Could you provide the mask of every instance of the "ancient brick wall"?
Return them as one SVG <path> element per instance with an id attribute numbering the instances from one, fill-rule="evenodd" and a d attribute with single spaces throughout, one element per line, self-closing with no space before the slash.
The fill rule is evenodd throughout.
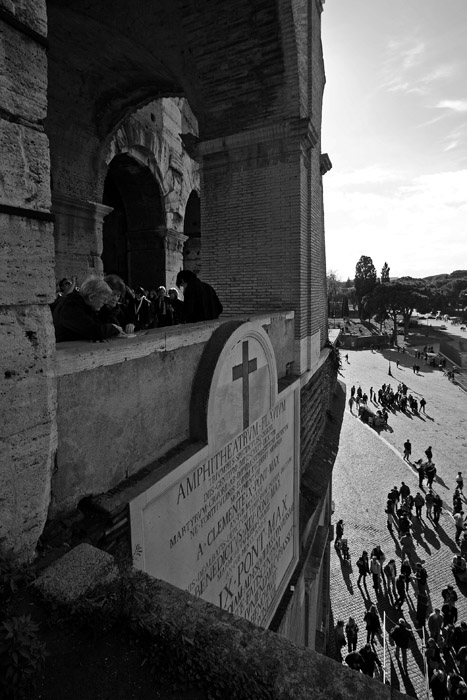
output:
<path id="1" fill-rule="evenodd" d="M 336 382 L 336 373 L 328 360 L 301 391 L 301 432 L 300 436 L 301 454 L 301 468 L 302 472 L 307 468 L 312 454 L 323 428 L 326 418 L 326 411 L 329 407 Z"/>

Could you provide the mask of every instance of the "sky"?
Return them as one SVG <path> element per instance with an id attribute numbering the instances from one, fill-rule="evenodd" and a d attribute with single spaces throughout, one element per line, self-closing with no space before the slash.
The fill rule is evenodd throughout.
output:
<path id="1" fill-rule="evenodd" d="M 355 278 L 355 264 L 362 255 L 371 257 L 379 276 L 384 262 L 388 263 L 391 276 L 423 277 L 467 268 L 467 0 L 326 0 L 322 17 L 322 37 L 326 76 L 323 107 L 322 152 L 328 154 L 334 167 L 323 177 L 326 237 L 327 270 L 335 272 L 340 279 Z"/>

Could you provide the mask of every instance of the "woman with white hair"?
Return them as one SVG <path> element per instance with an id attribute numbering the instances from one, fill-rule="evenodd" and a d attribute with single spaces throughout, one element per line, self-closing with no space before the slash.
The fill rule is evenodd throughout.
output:
<path id="1" fill-rule="evenodd" d="M 53 311 L 53 319 L 57 343 L 75 340 L 103 341 L 113 336 L 122 336 L 126 335 L 120 326 L 113 323 L 103 323 L 98 320 L 97 313 L 111 296 L 112 291 L 108 284 L 98 277 L 89 277 L 83 283 L 78 291 L 76 290 L 64 297 Z"/>

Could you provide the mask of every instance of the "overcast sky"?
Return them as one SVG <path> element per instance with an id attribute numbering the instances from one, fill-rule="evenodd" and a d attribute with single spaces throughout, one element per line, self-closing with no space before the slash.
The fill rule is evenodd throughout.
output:
<path id="1" fill-rule="evenodd" d="M 384 261 L 388 262 L 392 275 L 420 277 L 467 268 L 467 0 L 326 0 L 322 17 L 322 38 L 327 81 L 324 93 L 322 151 L 329 154 L 333 167 L 323 178 L 328 272 L 333 269 L 341 279 L 354 278 L 356 263 L 362 254 L 372 257 L 379 276 Z"/>

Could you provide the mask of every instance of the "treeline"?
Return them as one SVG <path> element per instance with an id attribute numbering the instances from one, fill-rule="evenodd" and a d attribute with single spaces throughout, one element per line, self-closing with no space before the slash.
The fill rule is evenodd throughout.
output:
<path id="1" fill-rule="evenodd" d="M 457 270 L 450 274 L 442 274 L 420 279 L 406 277 L 390 280 L 390 268 L 385 261 L 379 277 L 371 257 L 362 255 L 357 263 L 353 285 L 350 279 L 344 283 L 338 280 L 332 271 L 328 276 L 329 315 L 349 315 L 344 313 L 336 313 L 336 306 L 343 310 L 351 305 L 356 309 L 361 320 L 374 318 L 376 322 L 382 324 L 386 319 L 391 319 L 396 335 L 398 317 L 402 316 L 405 331 L 407 335 L 411 317 L 416 309 L 420 314 L 438 311 L 444 314 L 462 315 L 461 309 L 467 306 L 467 270 Z"/>

